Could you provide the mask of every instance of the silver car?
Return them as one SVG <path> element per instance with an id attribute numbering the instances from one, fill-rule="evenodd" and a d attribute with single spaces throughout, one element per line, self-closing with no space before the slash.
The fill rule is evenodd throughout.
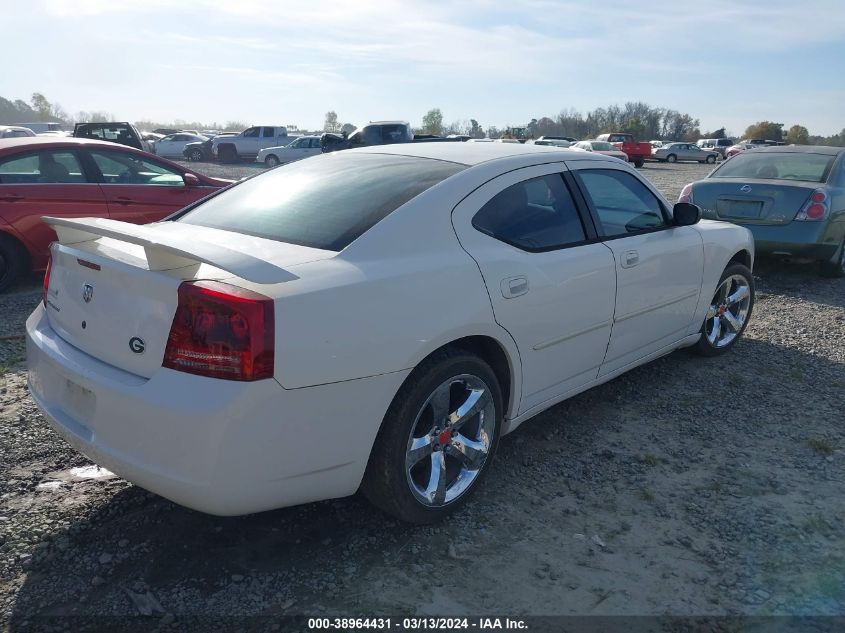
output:
<path id="1" fill-rule="evenodd" d="M 716 151 L 704 150 L 694 144 L 684 143 L 669 143 L 658 149 L 654 149 L 652 157 L 661 162 L 694 161 L 701 163 L 715 163 L 719 155 Z"/>
<path id="2" fill-rule="evenodd" d="M 281 164 L 295 161 L 312 156 L 321 154 L 322 150 L 319 136 L 301 136 L 292 142 L 284 146 L 280 146 L 261 149 L 256 158 L 256 162 L 263 162 L 266 166 L 271 168 Z"/>

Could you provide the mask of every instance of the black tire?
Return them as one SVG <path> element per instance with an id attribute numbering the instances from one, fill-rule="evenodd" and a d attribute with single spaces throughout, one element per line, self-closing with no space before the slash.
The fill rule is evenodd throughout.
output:
<path id="1" fill-rule="evenodd" d="M 706 163 L 709 164 L 715 164 L 716 160 L 716 157 L 711 155 L 706 158 Z"/>
<path id="2" fill-rule="evenodd" d="M 642 168 L 644 165 L 645 161 L 642 159 L 634 159 L 634 164 L 636 168 Z"/>
<path id="3" fill-rule="evenodd" d="M 845 276 L 845 237 L 831 260 L 823 261 L 819 262 L 819 275 L 832 278 L 841 278 Z"/>
<path id="4" fill-rule="evenodd" d="M 265 165 L 269 168 L 277 167 L 280 163 L 279 159 L 274 155 L 271 154 L 266 157 L 264 161 Z"/>
<path id="5" fill-rule="evenodd" d="M 196 149 L 192 149 L 189 154 L 188 158 L 192 161 L 198 162 L 203 160 L 204 156 L 202 150 Z"/>
<path id="6" fill-rule="evenodd" d="M 669 154 L 666 158 L 666 161 L 670 163 L 675 163 L 677 160 L 677 156 L 673 154 Z"/>
<path id="7" fill-rule="evenodd" d="M 399 390 L 386 413 L 373 447 L 361 488 L 363 493 L 369 501 L 387 513 L 403 521 L 416 524 L 427 524 L 437 522 L 460 507 L 477 487 L 489 468 L 498 444 L 503 414 L 501 390 L 495 375 L 487 363 L 475 355 L 460 349 L 447 348 L 432 355 L 417 367 Z M 493 430 L 485 460 L 471 484 L 454 500 L 438 506 L 427 505 L 418 499 L 412 491 L 406 471 L 406 456 L 409 441 L 422 420 L 418 417 L 426 410 L 426 404 L 437 389 L 450 379 L 462 375 L 469 375 L 481 380 L 489 390 L 495 412 Z"/>
<path id="8" fill-rule="evenodd" d="M 4 234 L 0 233 L 0 293 L 4 292 L 17 282 L 20 278 L 28 269 L 28 260 L 26 251 L 16 240 Z"/>
<path id="9" fill-rule="evenodd" d="M 730 341 L 723 345 L 714 344 L 709 340 L 707 332 L 712 321 L 706 316 L 701 328 L 701 337 L 692 349 L 698 354 L 709 357 L 721 355 L 729 351 L 741 338 L 751 318 L 755 301 L 755 292 L 753 276 L 750 270 L 744 265 L 737 263 L 730 263 L 721 275 L 714 294 L 715 300 L 725 280 L 734 276 L 740 276 L 744 278 L 746 284 L 750 291 L 748 304 L 744 320 L 740 329 Z"/>
<path id="10" fill-rule="evenodd" d="M 233 146 L 229 145 L 224 145 L 219 148 L 219 156 L 222 163 L 228 164 L 232 164 L 238 162 L 238 155 L 236 150 Z"/>

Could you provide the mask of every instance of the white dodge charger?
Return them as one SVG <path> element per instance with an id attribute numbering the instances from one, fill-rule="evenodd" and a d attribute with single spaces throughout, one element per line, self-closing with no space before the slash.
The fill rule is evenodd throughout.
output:
<path id="1" fill-rule="evenodd" d="M 236 184 L 158 223 L 142 226 L 108 220 L 44 218 L 59 234 L 44 282 L 43 301 L 26 322 L 30 392 L 54 428 L 76 449 L 130 481 L 181 504 L 213 514 L 235 515 L 352 494 L 360 489 L 375 505 L 408 522 L 433 522 L 460 506 L 488 469 L 500 437 L 550 406 L 675 349 L 690 346 L 709 356 L 732 348 L 746 327 L 753 305 L 753 240 L 746 228 L 700 219 L 699 208 L 682 202 L 672 207 L 634 168 L 596 154 L 519 144 L 416 143 L 337 152 L 300 161 Z"/>

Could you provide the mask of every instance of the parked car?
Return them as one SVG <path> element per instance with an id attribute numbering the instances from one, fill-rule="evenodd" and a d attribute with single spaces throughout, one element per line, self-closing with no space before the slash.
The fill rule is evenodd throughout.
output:
<path id="1" fill-rule="evenodd" d="M 256 162 L 263 162 L 268 167 L 274 167 L 280 164 L 291 162 L 312 156 L 322 153 L 320 136 L 312 135 L 310 136 L 302 136 L 287 145 L 276 147 L 262 149 L 256 158 Z"/>
<path id="2" fill-rule="evenodd" d="M 696 142 L 697 146 L 704 150 L 709 150 L 717 152 L 723 158 L 727 158 L 726 151 L 729 148 L 735 144 L 734 140 L 727 138 L 719 138 L 717 139 L 701 139 Z"/>
<path id="3" fill-rule="evenodd" d="M 719 155 L 717 152 L 710 150 L 704 150 L 694 144 L 686 143 L 670 143 L 653 151 L 653 158 L 661 162 L 693 161 L 712 164 L 716 162 Z"/>
<path id="4" fill-rule="evenodd" d="M 685 186 L 681 194 L 681 201 L 693 201 L 703 209 L 704 217 L 728 221 L 747 227 L 754 236 L 758 252 L 770 255 L 812 259 L 818 262 L 821 274 L 834 277 L 845 276 L 845 148 L 808 146 L 776 146 L 759 148 L 737 155 L 713 171 L 708 177 Z"/>
<path id="5" fill-rule="evenodd" d="M 189 143 L 203 143 L 208 140 L 206 136 L 186 133 L 179 133 L 171 135 L 165 136 L 155 142 L 154 150 L 156 155 L 167 157 L 183 157 L 185 146 Z"/>
<path id="6" fill-rule="evenodd" d="M 548 138 L 544 139 L 537 139 L 529 143 L 531 144 L 543 146 L 549 146 L 565 148 L 572 146 L 572 144 L 570 141 L 561 139 L 551 139 Z M 508 139 L 511 140 L 516 140 L 514 139 Z"/>
<path id="7" fill-rule="evenodd" d="M 232 163 L 241 160 L 252 160 L 256 157 L 260 150 L 266 147 L 274 147 L 284 145 L 292 141 L 294 137 L 289 136 L 286 128 L 282 126 L 253 126 L 234 136 L 216 137 L 212 140 L 211 150 L 212 156 L 225 163 Z"/>
<path id="8" fill-rule="evenodd" d="M 143 139 L 139 131 L 131 124 L 127 122 L 101 122 L 96 123 L 76 123 L 74 129 L 73 136 L 77 138 L 83 138 L 107 141 L 135 148 L 139 150 L 148 151 L 152 149 L 149 143 Z"/>
<path id="9" fill-rule="evenodd" d="M 500 436 L 558 402 L 678 348 L 689 346 L 708 356 L 731 350 L 742 334 L 753 308 L 753 242 L 747 229 L 720 222 L 698 222 L 700 210 L 691 204 L 671 205 L 627 164 L 595 155 L 519 144 L 419 143 L 372 147 L 310 158 L 247 179 L 161 223 L 142 227 L 101 219 L 47 219 L 60 235 L 44 285 L 44 300 L 26 322 L 30 393 L 51 425 L 79 451 L 124 478 L 183 505 L 214 514 L 233 515 L 354 494 L 359 488 L 375 505 L 405 521 L 427 524 L 460 507 L 488 471 Z"/>
<path id="10" fill-rule="evenodd" d="M 30 123 L 24 123 L 20 124 L 21 127 L 25 127 L 37 134 L 45 132 L 55 131 L 57 132 L 62 131 L 62 127 L 64 124 L 60 122 L 32 122 Z"/>
<path id="11" fill-rule="evenodd" d="M 653 149 L 653 150 L 661 147 L 664 145 L 665 141 L 659 140 L 653 140 L 649 142 Z"/>
<path id="12" fill-rule="evenodd" d="M 753 144 L 741 141 L 731 146 L 726 150 L 725 155 L 726 158 L 730 158 L 735 155 L 742 152 L 747 150 L 756 148 L 762 145 Z"/>
<path id="13" fill-rule="evenodd" d="M 194 141 L 186 143 L 183 149 L 183 156 L 189 160 L 194 161 L 211 161 L 214 157 L 211 151 L 212 144 L 214 139 L 219 137 L 236 136 L 236 133 L 221 133 L 216 135 L 206 137 L 206 141 Z"/>
<path id="14" fill-rule="evenodd" d="M 22 126 L 12 126 L 0 125 L 0 139 L 9 138 L 34 137 L 37 135 L 30 128 Z"/>
<path id="15" fill-rule="evenodd" d="M 625 153 L 631 162 L 638 168 L 643 166 L 646 159 L 652 157 L 652 147 L 650 143 L 636 141 L 632 134 L 624 133 L 611 133 L 599 135 L 595 140 L 609 142 Z"/>
<path id="16" fill-rule="evenodd" d="M 562 136 L 542 135 L 536 139 L 535 144 L 539 141 L 565 141 L 571 144 L 577 141 L 574 137 Z"/>
<path id="17" fill-rule="evenodd" d="M 581 141 L 574 144 L 573 147 L 587 151 L 617 158 L 626 162 L 629 160 L 627 154 L 620 150 L 610 143 L 603 141 L 591 141 Z"/>
<path id="18" fill-rule="evenodd" d="M 414 139 L 414 135 L 408 122 L 402 121 L 374 121 L 353 131 L 348 137 L 349 146 L 353 148 L 359 147 L 410 142 Z"/>
<path id="19" fill-rule="evenodd" d="M 158 220 L 232 182 L 210 178 L 149 154 L 112 143 L 72 138 L 28 137 L 0 140 L 0 293 L 8 288 L 19 278 L 31 270 L 40 271 L 47 265 L 48 246 L 56 237 L 55 232 L 40 220 L 45 215 L 64 217 L 95 216 L 142 224 Z"/>

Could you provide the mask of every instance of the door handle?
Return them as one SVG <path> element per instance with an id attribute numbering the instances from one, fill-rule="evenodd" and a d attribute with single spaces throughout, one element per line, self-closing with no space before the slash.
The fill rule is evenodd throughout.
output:
<path id="1" fill-rule="evenodd" d="M 4 196 L 0 196 L 0 200 L 6 202 L 14 202 L 20 200 L 24 198 L 24 196 L 15 194 L 9 194 Z"/>
<path id="2" fill-rule="evenodd" d="M 503 297 L 507 299 L 516 297 L 527 293 L 529 289 L 529 284 L 527 278 L 524 276 L 517 276 L 515 277 L 507 278 L 501 281 L 500 287 Z"/>
<path id="3" fill-rule="evenodd" d="M 122 205 L 127 205 L 132 204 L 135 202 L 132 198 L 121 196 L 116 197 L 117 202 Z"/>
<path id="4" fill-rule="evenodd" d="M 639 255 L 637 251 L 633 250 L 629 250 L 623 254 L 622 265 L 623 268 L 629 268 L 637 265 L 639 261 Z"/>

